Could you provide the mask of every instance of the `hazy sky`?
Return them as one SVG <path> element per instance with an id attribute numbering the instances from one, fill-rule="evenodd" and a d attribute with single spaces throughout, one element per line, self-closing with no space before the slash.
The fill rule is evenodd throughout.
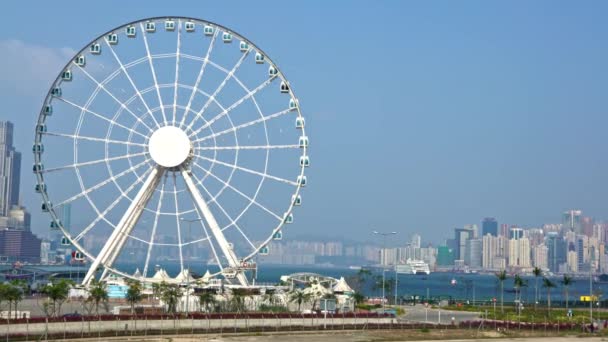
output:
<path id="1" fill-rule="evenodd" d="M 412 232 L 421 232 L 424 241 L 440 242 L 455 227 L 480 222 L 484 216 L 495 216 L 499 222 L 529 226 L 559 221 L 561 211 L 570 208 L 581 208 L 585 214 L 602 219 L 608 217 L 604 198 L 608 191 L 608 159 L 605 155 L 608 95 L 608 3 L 599 1 L 518 1 L 415 2 L 405 1 L 243 1 L 239 2 L 167 1 L 134 1 L 80 1 L 81 5 L 59 6 L 60 2 L 22 2 L 1 3 L 3 17 L 0 27 L 0 62 L 1 120 L 12 120 L 17 126 L 16 145 L 23 153 L 22 198 L 33 214 L 35 232 L 46 231 L 48 219 L 40 211 L 40 198 L 33 191 L 31 147 L 36 116 L 52 80 L 72 54 L 101 33 L 126 22 L 153 16 L 178 15 L 197 17 L 219 23 L 239 31 L 267 52 L 281 67 L 298 96 L 308 125 L 313 165 L 308 171 L 309 186 L 305 190 L 305 205 L 297 212 L 297 222 L 290 228 L 303 235 L 343 237 L 359 240 L 372 239 L 370 230 L 397 230 L 403 242 Z"/>

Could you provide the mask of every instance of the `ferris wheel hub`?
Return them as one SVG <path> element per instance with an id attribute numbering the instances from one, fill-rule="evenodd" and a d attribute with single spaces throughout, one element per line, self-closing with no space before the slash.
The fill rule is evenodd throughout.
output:
<path id="1" fill-rule="evenodd" d="M 187 160 L 191 152 L 191 144 L 188 135 L 180 128 L 173 126 L 166 126 L 160 128 L 154 132 L 150 138 L 148 146 L 151 157 L 158 165 L 165 167 L 175 167 L 180 165 Z"/>

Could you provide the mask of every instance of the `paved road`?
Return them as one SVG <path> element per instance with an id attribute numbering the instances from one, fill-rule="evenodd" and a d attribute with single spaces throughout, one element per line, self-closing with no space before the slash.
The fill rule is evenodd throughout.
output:
<path id="1" fill-rule="evenodd" d="M 446 324 L 451 324 L 453 316 L 455 324 L 464 321 L 475 320 L 479 318 L 480 313 L 457 311 L 451 311 L 427 308 L 424 305 L 420 304 L 415 306 L 404 306 L 406 314 L 398 318 L 402 321 L 411 322 L 423 322 L 437 324 L 437 323 Z"/>

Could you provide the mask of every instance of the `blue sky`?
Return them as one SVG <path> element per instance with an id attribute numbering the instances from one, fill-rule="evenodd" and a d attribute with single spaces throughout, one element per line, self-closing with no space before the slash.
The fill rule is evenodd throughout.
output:
<path id="1" fill-rule="evenodd" d="M 24 153 L 22 195 L 24 203 L 33 211 L 35 232 L 45 231 L 48 219 L 39 212 L 39 198 L 33 191 L 31 144 L 36 116 L 50 83 L 73 53 L 99 34 L 126 22 L 152 16 L 183 15 L 214 21 L 242 33 L 267 52 L 280 65 L 298 95 L 308 125 L 312 160 L 305 204 L 298 213 L 297 234 L 368 240 L 372 229 L 399 231 L 401 242 L 414 232 L 421 232 L 424 241 L 439 242 L 458 226 L 480 222 L 484 216 L 494 216 L 502 223 L 530 226 L 559 221 L 560 212 L 569 208 L 581 208 L 589 216 L 608 218 L 606 205 L 608 161 L 604 154 L 607 120 L 605 92 L 608 88 L 606 2 L 514 1 L 419 2 L 401 1 L 347 1 L 168 2 L 82 1 L 82 5 L 60 6 L 58 2 L 3 2 L 0 36 L 0 88 L 3 104 L 0 119 L 14 121 L 18 129 L 16 146 Z"/>

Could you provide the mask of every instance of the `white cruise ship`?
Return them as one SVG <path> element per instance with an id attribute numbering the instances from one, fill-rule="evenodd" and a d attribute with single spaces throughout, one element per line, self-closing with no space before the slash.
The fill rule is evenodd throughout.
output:
<path id="1" fill-rule="evenodd" d="M 397 264 L 395 267 L 397 273 L 402 274 L 429 275 L 431 272 L 428 264 L 421 260 L 415 260 L 409 259 L 403 264 Z"/>

